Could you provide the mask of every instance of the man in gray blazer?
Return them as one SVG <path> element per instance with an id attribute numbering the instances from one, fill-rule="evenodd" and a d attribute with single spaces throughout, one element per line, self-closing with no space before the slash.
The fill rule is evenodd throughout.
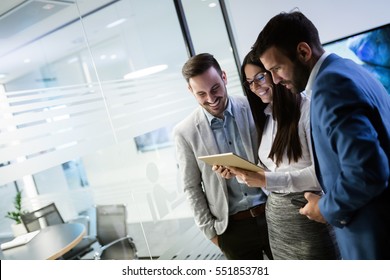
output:
<path id="1" fill-rule="evenodd" d="M 298 93 L 305 89 L 306 93 L 311 95 L 310 118 L 314 157 L 317 177 L 325 193 L 322 197 L 306 192 L 305 197 L 308 201 L 305 207 L 300 209 L 300 213 L 319 222 L 327 222 L 334 226 L 337 242 L 343 259 L 390 259 L 390 97 L 383 86 L 368 72 L 361 66 L 350 60 L 325 52 L 321 45 L 317 28 L 306 16 L 296 10 L 295 12 L 278 14 L 269 21 L 260 34 L 253 48 L 267 70 L 271 71 L 274 82 L 284 85 L 293 92 Z"/>
<path id="2" fill-rule="evenodd" d="M 208 239 L 218 246 L 228 259 L 263 259 L 263 253 L 271 260 L 272 256 L 269 245 L 267 227 L 264 212 L 267 197 L 260 188 L 250 188 L 246 185 L 238 182 L 236 178 L 226 180 L 217 173 L 212 171 L 212 167 L 201 161 L 197 157 L 221 153 L 232 152 L 253 162 L 257 162 L 257 140 L 256 131 L 249 105 L 245 96 L 228 96 L 226 87 L 227 81 L 226 73 L 222 71 L 220 65 L 211 54 L 203 53 L 192 57 L 184 65 L 182 71 L 184 77 L 188 83 L 188 88 L 200 105 L 196 110 L 176 126 L 174 132 L 178 162 L 185 192 L 196 222 L 200 229 Z"/>

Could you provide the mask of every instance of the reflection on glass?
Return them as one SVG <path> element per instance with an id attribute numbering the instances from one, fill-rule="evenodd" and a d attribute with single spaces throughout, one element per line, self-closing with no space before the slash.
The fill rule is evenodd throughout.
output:
<path id="1" fill-rule="evenodd" d="M 71 189 L 76 189 L 82 187 L 88 187 L 89 185 L 87 177 L 84 166 L 80 158 L 76 160 L 69 161 L 67 162 L 62 164 L 62 166 L 68 186 Z"/>
<path id="2" fill-rule="evenodd" d="M 138 151 L 143 152 L 151 151 L 171 146 L 173 145 L 172 132 L 172 130 L 173 126 L 171 125 L 172 126 L 163 127 L 144 134 L 136 137 L 134 139 L 136 146 Z"/>

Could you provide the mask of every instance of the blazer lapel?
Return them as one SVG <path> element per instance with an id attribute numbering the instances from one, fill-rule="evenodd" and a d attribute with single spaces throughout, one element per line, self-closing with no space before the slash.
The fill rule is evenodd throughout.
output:
<path id="1" fill-rule="evenodd" d="M 217 146 L 214 136 L 207 119 L 201 107 L 198 111 L 196 118 L 196 128 L 198 131 L 199 139 L 202 143 L 204 148 L 207 152 L 208 153 L 204 155 L 211 155 L 220 153 Z M 227 188 L 226 181 L 222 177 L 218 175 L 217 177 L 220 182 L 221 186 L 222 184 L 222 189 L 226 197 L 227 195 Z M 214 173 L 214 171 L 209 171 L 213 173 Z M 211 170 L 211 166 L 210 169 Z"/>
<path id="2" fill-rule="evenodd" d="M 211 129 L 207 119 L 204 113 L 201 108 L 198 111 L 196 121 L 196 129 L 198 130 L 198 134 L 205 150 L 207 151 L 207 155 L 211 155 L 220 153 L 219 152 L 218 147 Z"/>

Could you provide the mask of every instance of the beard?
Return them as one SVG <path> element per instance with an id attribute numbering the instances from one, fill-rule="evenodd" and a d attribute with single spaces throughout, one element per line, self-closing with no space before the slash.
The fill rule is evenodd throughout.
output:
<path id="1" fill-rule="evenodd" d="M 291 88 L 291 92 L 292 92 L 296 94 L 300 94 L 305 88 L 307 84 L 310 74 L 311 71 L 309 67 L 297 59 L 295 63 L 294 64 L 292 80 L 293 87 Z"/>

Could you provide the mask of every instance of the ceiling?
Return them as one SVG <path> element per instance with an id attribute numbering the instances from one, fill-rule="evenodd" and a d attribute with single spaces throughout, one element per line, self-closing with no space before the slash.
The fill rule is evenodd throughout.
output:
<path id="1" fill-rule="evenodd" d="M 152 49 L 154 41 L 163 40 L 167 42 L 175 42 L 168 37 L 178 35 L 173 32 L 156 32 L 156 18 L 161 26 L 172 25 L 172 17 L 169 17 L 173 8 L 173 4 L 171 0 L 138 1 L 134 0 L 0 0 L 0 84 L 5 84 L 16 81 L 12 84 L 20 84 L 20 77 L 26 77 L 26 74 L 36 75 L 35 81 L 52 77 L 43 77 L 44 68 L 59 60 L 73 59 L 69 56 L 79 55 L 81 51 L 88 52 L 88 46 L 94 47 L 103 45 L 107 42 L 126 33 L 130 42 L 120 43 L 125 46 L 131 44 L 132 49 L 141 49 L 145 47 L 141 44 L 147 44 Z M 189 12 L 196 8 L 202 3 L 202 7 L 210 3 L 202 1 L 186 0 L 186 6 Z M 208 21 L 196 19 L 197 29 L 202 30 L 206 29 L 213 30 Z M 125 18 L 126 24 L 118 28 L 107 28 L 111 24 Z M 215 18 L 213 9 L 208 8 L 201 10 L 212 14 L 204 14 L 206 18 Z M 130 57 L 139 64 L 144 57 Z M 153 56 L 145 50 L 146 58 L 154 61 Z M 198 41 L 210 41 L 203 38 L 202 34 Z M 129 67 L 133 68 L 133 61 L 129 61 Z M 140 36 L 144 42 L 139 43 Z M 110 47 L 118 48 L 118 44 Z M 172 49 L 178 48 L 177 43 Z M 154 7 L 158 1 L 158 8 Z M 176 56 L 173 50 L 172 55 Z"/>
<path id="2" fill-rule="evenodd" d="M 79 14 L 83 15 L 87 15 L 100 8 L 119 2 L 111 0 L 0 0 L 0 62 L 0 83 L 6 83 L 36 68 L 64 55 L 64 53 L 73 52 L 79 48 L 85 47 L 85 39 L 80 32 L 80 27 Z M 49 37 L 55 37 L 55 33 L 60 34 L 60 38 L 54 39 Z M 93 40 L 94 33 L 91 33 L 89 39 Z M 98 37 L 104 39 L 104 37 L 100 32 Z M 78 32 L 74 32 L 76 25 Z"/>
<path id="3" fill-rule="evenodd" d="M 29 0 L 31 1 L 23 0 L 6 0 L 5 2 L 1 2 L 0 7 L 0 39 L 7 39 L 22 32 L 29 27 L 39 23 L 49 17 L 52 16 L 65 9 L 70 5 L 75 4 L 71 2 L 55 1 Z"/>

